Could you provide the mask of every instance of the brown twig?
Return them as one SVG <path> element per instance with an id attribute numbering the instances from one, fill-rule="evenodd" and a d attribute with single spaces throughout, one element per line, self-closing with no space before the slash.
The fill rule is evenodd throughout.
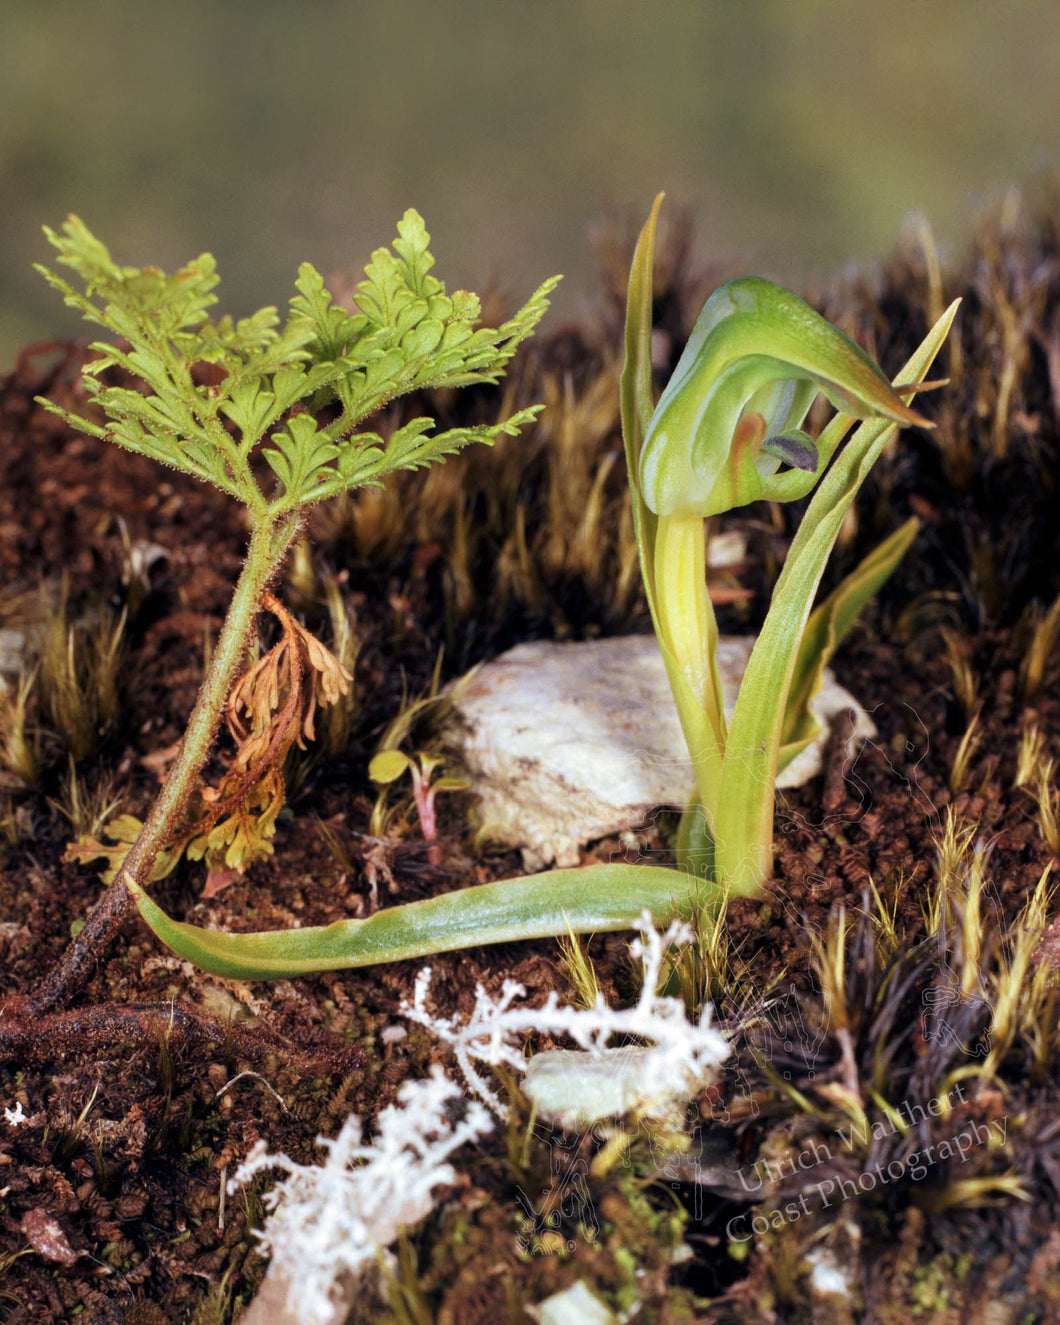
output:
<path id="1" fill-rule="evenodd" d="M 164 1038 L 170 1050 L 203 1054 L 214 1046 L 232 1046 L 237 1055 L 255 1063 L 276 1053 L 295 1064 L 300 1071 L 347 1075 L 363 1064 L 363 1052 L 355 1047 L 296 1047 L 267 1026 L 224 1023 L 175 1003 L 152 1004 L 108 1004 L 51 1013 L 45 1016 L 19 1015 L 0 1015 L 0 1061 L 16 1061 L 21 1064 L 53 1062 L 66 1056 L 90 1054 L 122 1042 L 150 1048 Z"/>

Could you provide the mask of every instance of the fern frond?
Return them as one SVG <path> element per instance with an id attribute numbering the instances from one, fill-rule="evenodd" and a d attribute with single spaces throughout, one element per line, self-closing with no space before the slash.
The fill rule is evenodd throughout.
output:
<path id="1" fill-rule="evenodd" d="M 63 265 L 80 277 L 83 292 L 43 266 L 37 269 L 87 319 L 111 331 L 126 343 L 94 342 L 95 359 L 84 369 L 83 386 L 107 424 L 67 411 L 46 400 L 40 402 L 79 429 L 209 481 L 272 518 L 344 489 L 378 481 L 393 469 L 422 467 L 474 441 L 490 442 L 501 432 L 514 432 L 534 415 L 528 410 L 496 426 L 431 433 L 432 420 L 415 419 L 385 443 L 373 433 L 355 434 L 358 424 L 396 397 L 421 388 L 496 382 L 514 352 L 539 322 L 558 277 L 544 284 L 514 317 L 497 329 L 477 327 L 479 298 L 462 290 L 449 295 L 431 271 L 430 237 L 419 214 L 409 209 L 400 222 L 392 249 L 376 249 L 357 290 L 357 310 L 338 305 L 311 264 L 302 264 L 285 326 L 272 305 L 238 321 L 210 318 L 218 278 L 213 258 L 205 253 L 171 276 L 154 267 L 120 267 L 79 218 L 70 216 L 60 232 L 44 228 Z M 282 486 L 272 497 L 261 491 L 250 470 L 250 455 L 258 446 Z M 113 368 L 145 383 L 146 392 L 106 381 Z M 339 415 L 319 422 L 319 411 L 333 401 L 339 404 Z"/>

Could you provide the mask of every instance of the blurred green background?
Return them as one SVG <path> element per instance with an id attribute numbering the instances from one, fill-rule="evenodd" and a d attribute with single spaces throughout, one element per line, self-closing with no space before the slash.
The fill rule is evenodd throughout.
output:
<path id="1" fill-rule="evenodd" d="M 793 281 L 886 253 L 911 210 L 927 215 L 946 251 L 959 251 L 980 204 L 1010 183 L 1027 184 L 1056 168 L 1060 154 L 1060 4 L 973 0 L 684 0 L 253 0 L 157 0 L 6 0 L 0 11 L 0 172 L 5 241 L 0 249 L 0 367 L 21 343 L 81 327 L 28 267 L 51 254 L 38 228 L 78 211 L 122 262 L 176 266 L 206 248 L 216 255 L 223 280 L 221 309 L 238 314 L 288 298 L 298 262 L 307 258 L 324 271 L 357 270 L 409 205 L 425 214 L 440 272 L 451 285 L 496 283 L 516 297 L 556 270 L 568 274 L 556 303 L 561 316 L 591 303 L 594 275 L 591 230 L 609 213 L 640 222 L 658 188 L 693 210 L 700 251 L 738 259 L 747 269 Z"/>

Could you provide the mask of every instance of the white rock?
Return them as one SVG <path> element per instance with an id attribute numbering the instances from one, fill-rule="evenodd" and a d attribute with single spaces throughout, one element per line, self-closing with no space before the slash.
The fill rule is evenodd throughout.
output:
<path id="1" fill-rule="evenodd" d="M 605 1119 L 621 1118 L 632 1113 L 669 1121 L 673 1127 L 680 1127 L 687 1102 L 717 1078 L 717 1070 L 706 1066 L 698 1074 L 659 1073 L 660 1049 L 629 1045 L 616 1048 L 607 1048 L 591 1053 L 580 1050 L 548 1049 L 530 1056 L 520 1087 L 533 1106 L 537 1117 L 571 1131 Z"/>
<path id="2" fill-rule="evenodd" d="M 466 769 L 479 801 L 478 818 L 487 838 L 522 848 L 526 869 L 576 865 L 581 844 L 643 824 L 657 807 L 682 807 L 690 798 L 694 780 L 665 669 L 654 635 L 642 635 L 576 643 L 531 642 L 519 645 L 471 674 L 458 685 L 447 742 Z M 848 757 L 853 760 L 862 741 L 877 733 L 864 708 L 826 672 L 823 686 L 810 705 L 823 731 L 778 777 L 778 787 L 800 786 L 819 772 L 833 721 L 842 722 Z M 721 637 L 718 652 L 727 708 L 730 714 L 755 638 Z"/>
<path id="3" fill-rule="evenodd" d="M 618 1317 L 580 1280 L 566 1289 L 554 1294 L 536 1306 L 529 1306 L 524 1309 L 540 1325 L 618 1325 Z"/>

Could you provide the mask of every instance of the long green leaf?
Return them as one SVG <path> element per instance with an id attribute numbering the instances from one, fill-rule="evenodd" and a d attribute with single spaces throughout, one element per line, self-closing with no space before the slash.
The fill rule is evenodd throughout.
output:
<path id="1" fill-rule="evenodd" d="M 654 552 L 657 518 L 642 499 L 636 479 L 644 437 L 654 408 L 651 375 L 652 271 L 656 222 L 663 196 L 661 192 L 656 198 L 649 218 L 640 234 L 632 262 L 628 288 L 625 330 L 625 356 L 620 382 L 620 407 L 623 438 L 631 493 L 632 512 L 646 594 L 657 636 L 659 632 L 653 585 Z"/>
<path id="2" fill-rule="evenodd" d="M 782 769 L 819 734 L 819 727 L 810 708 L 810 702 L 820 687 L 825 667 L 864 607 L 875 595 L 897 567 L 914 540 L 919 528 L 919 522 L 914 516 L 871 551 L 811 614 L 801 639 L 786 707 L 778 771 Z"/>
<path id="3" fill-rule="evenodd" d="M 700 800 L 713 806 L 719 788 L 725 723 L 721 681 L 716 662 L 717 626 L 705 584 L 703 521 L 669 523 L 663 531 L 664 539 L 685 544 L 681 566 L 668 563 L 688 592 L 680 614 L 683 623 L 691 622 L 701 636 L 685 652 L 702 660 L 703 674 L 690 677 L 670 646 L 668 626 L 660 617 L 656 587 L 657 545 L 660 534 L 660 519 L 644 502 L 638 483 L 642 445 L 655 408 L 652 388 L 651 355 L 654 244 L 659 209 L 664 195 L 658 194 L 637 242 L 629 278 L 625 332 L 625 356 L 620 387 L 621 418 L 634 524 L 646 596 L 686 742 L 695 770 Z M 698 549 L 690 540 L 698 538 Z"/>
<path id="4" fill-rule="evenodd" d="M 646 909 L 657 925 L 721 900 L 722 893 L 711 884 L 675 870 L 646 865 L 604 864 L 581 869 L 552 870 L 538 875 L 474 887 L 382 910 L 367 919 L 339 921 L 325 927 L 237 934 L 208 930 L 173 920 L 134 883 L 129 888 L 145 922 L 170 949 L 202 969 L 227 978 L 262 979 L 299 976 L 328 970 L 352 968 L 492 943 L 625 929 Z"/>
<path id="5" fill-rule="evenodd" d="M 716 866 L 718 879 L 727 885 L 732 895 L 758 895 L 771 870 L 775 781 L 783 719 L 802 635 L 824 568 L 845 517 L 861 484 L 894 432 L 896 425 L 876 419 L 861 424 L 817 488 L 790 548 L 773 593 L 771 607 L 748 664 L 729 731 L 716 828 Z M 921 383 L 945 339 L 960 301 L 955 301 L 938 321 L 895 381 L 899 387 Z M 845 418 L 829 426 L 847 426 Z"/>

